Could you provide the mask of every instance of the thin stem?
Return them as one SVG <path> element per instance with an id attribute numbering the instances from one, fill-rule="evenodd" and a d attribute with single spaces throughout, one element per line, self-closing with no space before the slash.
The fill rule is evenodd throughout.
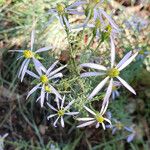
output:
<path id="1" fill-rule="evenodd" d="M 69 38 L 69 31 L 64 21 L 64 18 L 63 21 L 65 26 L 65 30 L 66 32 L 69 45 L 70 52 L 69 50 L 69 52 L 71 63 L 73 67 L 73 69 L 78 76 L 79 74 L 77 68 L 77 66 L 74 54 L 73 55 L 73 50 L 72 45 Z"/>
<path id="2" fill-rule="evenodd" d="M 96 48 L 95 51 L 97 51 L 102 42 L 102 40 L 100 40 L 99 43 Z"/>
<path id="3" fill-rule="evenodd" d="M 86 49 L 90 49 L 89 48 L 93 41 L 95 37 L 94 35 L 93 35 L 89 43 L 86 47 Z"/>

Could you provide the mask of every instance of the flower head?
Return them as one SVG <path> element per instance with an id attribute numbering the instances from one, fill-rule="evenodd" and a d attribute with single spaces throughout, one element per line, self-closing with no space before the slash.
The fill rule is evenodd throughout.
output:
<path id="1" fill-rule="evenodd" d="M 50 24 L 54 19 L 56 17 L 58 19 L 63 27 L 66 26 L 68 30 L 71 30 L 70 24 L 68 18 L 68 14 L 73 14 L 82 15 L 85 13 L 77 11 L 77 7 L 81 5 L 87 3 L 84 1 L 78 1 L 74 3 L 68 6 L 67 6 L 63 3 L 58 3 L 55 9 L 51 9 L 49 10 L 49 14 L 52 14 L 53 15 L 49 22 Z"/>
<path id="2" fill-rule="evenodd" d="M 49 119 L 54 117 L 57 116 L 57 117 L 53 125 L 55 126 L 53 127 L 58 127 L 56 125 L 59 119 L 61 120 L 61 126 L 64 127 L 65 125 L 64 126 L 64 121 L 63 117 L 66 115 L 73 116 L 71 115 L 76 115 L 80 112 L 70 112 L 69 110 L 71 106 L 74 102 L 74 101 L 69 102 L 67 106 L 64 106 L 65 99 L 65 95 L 63 98 L 64 99 L 60 99 L 56 97 L 57 107 L 57 109 L 52 106 L 51 104 L 47 103 L 48 106 L 54 111 L 55 111 L 55 113 L 48 116 L 47 118 L 49 121 Z M 61 104 L 60 102 L 61 100 Z"/>
<path id="3" fill-rule="evenodd" d="M 88 112 L 94 116 L 95 117 L 83 118 L 77 118 L 78 121 L 86 121 L 86 122 L 82 124 L 77 126 L 79 128 L 83 127 L 93 124 L 95 124 L 97 129 L 98 127 L 99 129 L 100 123 L 105 131 L 106 126 L 105 128 L 105 126 L 104 121 L 108 122 L 111 126 L 111 121 L 103 116 L 105 114 L 108 104 L 108 102 L 105 107 L 103 104 L 100 112 L 95 112 L 88 108 L 89 107 L 84 106 L 84 107 Z"/>
<path id="4" fill-rule="evenodd" d="M 134 59 L 138 54 L 138 52 L 132 55 L 132 53 L 131 51 L 126 54 L 120 62 L 116 65 L 115 64 L 115 46 L 112 37 L 111 38 L 111 63 L 110 67 L 107 68 L 103 66 L 98 64 L 90 63 L 81 64 L 81 67 L 87 67 L 98 70 L 98 72 L 89 72 L 83 73 L 82 72 L 81 77 L 98 76 L 101 75 L 105 75 L 105 79 L 102 80 L 92 92 L 89 96 L 88 98 L 91 99 L 102 89 L 109 79 L 110 79 L 108 88 L 107 89 L 104 99 L 103 103 L 106 103 L 109 99 L 110 96 L 112 92 L 112 90 L 114 78 L 117 78 L 128 90 L 134 94 L 136 94 L 133 88 L 125 81 L 120 77 L 119 76 L 121 71 L 129 65 Z"/>
<path id="5" fill-rule="evenodd" d="M 57 65 L 58 61 L 57 61 L 55 62 L 46 70 L 46 69 L 43 65 L 41 70 L 40 70 L 36 68 L 36 69 L 38 73 L 38 75 L 37 75 L 34 73 L 28 70 L 27 69 L 27 73 L 31 76 L 35 78 L 39 81 L 39 83 L 29 91 L 27 98 L 34 92 L 38 89 L 41 89 L 41 94 L 39 98 L 36 100 L 40 100 L 41 104 L 41 107 L 43 107 L 45 96 L 46 94 L 47 100 L 49 95 L 49 94 L 53 93 L 53 94 L 57 95 L 55 96 L 61 98 L 60 94 L 58 92 L 49 82 L 54 79 L 63 77 L 63 74 L 59 72 L 67 66 L 65 65 L 66 66 L 62 66 L 54 70 L 55 66 Z"/>
<path id="6" fill-rule="evenodd" d="M 22 82 L 27 71 L 28 67 L 29 64 L 31 60 L 33 61 L 34 65 L 38 70 L 39 66 L 41 69 L 42 65 L 38 59 L 37 60 L 38 53 L 50 50 L 53 47 L 49 46 L 45 47 L 39 49 L 35 51 L 33 51 L 35 36 L 35 30 L 33 30 L 31 34 L 31 45 L 30 49 L 22 50 L 9 50 L 13 52 L 18 52 L 23 54 L 16 60 L 23 59 L 24 59 L 21 66 L 19 71 L 18 76 L 19 77 L 21 78 L 21 82 Z"/>
<path id="7" fill-rule="evenodd" d="M 101 5 L 103 2 L 103 0 L 89 0 L 87 4 L 88 4 L 87 9 L 85 11 L 86 18 L 83 24 L 78 26 L 77 28 L 83 27 L 84 28 L 86 27 L 93 28 L 94 35 L 95 33 L 98 39 L 101 35 L 102 40 L 104 40 L 104 39 L 109 37 L 110 35 L 113 36 L 120 31 L 119 27 L 118 26 L 114 21 L 110 15 L 109 15 L 101 8 L 98 6 Z"/>

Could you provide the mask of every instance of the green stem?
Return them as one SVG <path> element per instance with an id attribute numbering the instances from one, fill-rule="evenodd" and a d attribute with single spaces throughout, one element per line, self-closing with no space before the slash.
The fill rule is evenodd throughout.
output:
<path id="1" fill-rule="evenodd" d="M 86 47 L 86 49 L 90 49 L 89 48 L 93 41 L 95 37 L 94 35 L 93 35 L 89 43 Z"/>
<path id="2" fill-rule="evenodd" d="M 102 40 L 100 40 L 95 50 L 96 51 L 97 51 L 102 42 Z"/>
<path id="3" fill-rule="evenodd" d="M 69 49 L 70 49 L 69 53 L 71 62 L 71 64 L 73 67 L 74 73 L 78 75 L 79 75 L 79 73 L 77 67 L 78 67 L 76 63 L 75 57 L 73 53 L 73 49 L 69 38 L 69 30 L 68 30 L 66 25 L 64 22 L 65 26 L 65 30 L 66 32 L 69 45 Z M 64 20 L 63 19 L 63 21 L 64 21 Z"/>

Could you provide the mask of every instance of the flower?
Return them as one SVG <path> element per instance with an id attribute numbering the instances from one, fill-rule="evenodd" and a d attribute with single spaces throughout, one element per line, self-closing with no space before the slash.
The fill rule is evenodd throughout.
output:
<path id="1" fill-rule="evenodd" d="M 45 51 L 46 51 L 52 48 L 51 46 L 44 47 L 39 49 L 35 51 L 33 51 L 34 42 L 35 36 L 35 30 L 33 30 L 31 34 L 31 45 L 30 49 L 22 50 L 11 50 L 9 51 L 22 53 L 22 57 L 21 55 L 17 60 L 24 58 L 24 59 L 21 66 L 19 71 L 18 76 L 19 77 L 21 78 L 21 83 L 23 80 L 25 75 L 29 64 L 31 60 L 32 60 L 35 66 L 39 71 L 39 69 L 43 69 L 42 66 L 42 65 L 38 59 L 37 58 L 39 57 L 38 53 Z"/>
<path id="2" fill-rule="evenodd" d="M 118 26 L 111 17 L 112 16 L 110 16 L 101 8 L 99 8 L 99 4 L 100 6 L 103 2 L 103 0 L 89 0 L 87 3 L 88 5 L 85 11 L 86 18 L 83 24 L 78 26 L 78 28 L 81 27 L 86 28 L 84 27 L 89 27 L 94 29 L 94 33 L 95 32 L 97 37 L 99 37 L 101 33 L 101 36 L 106 36 L 105 34 L 112 35 L 114 35 L 114 33 L 118 33 L 120 31 Z M 91 19 L 92 17 L 94 19 L 94 23 L 89 23 L 89 22 Z M 93 17 L 92 16 L 92 14 L 94 14 Z M 104 19 L 105 17 L 105 21 Z"/>
<path id="3" fill-rule="evenodd" d="M 104 122 L 105 121 L 107 121 L 111 126 L 111 121 L 108 119 L 104 117 L 103 116 L 106 111 L 108 104 L 108 102 L 105 107 L 103 104 L 100 112 L 96 112 L 96 113 L 87 107 L 85 105 L 84 107 L 88 112 L 94 116 L 95 117 L 85 118 L 77 118 L 78 121 L 86 121 L 86 122 L 77 126 L 77 128 L 85 127 L 86 126 L 90 125 L 94 123 L 96 123 L 96 126 L 94 127 L 99 128 L 100 124 L 101 124 L 104 130 L 106 129 Z"/>
<path id="4" fill-rule="evenodd" d="M 56 96 L 57 97 L 61 98 L 61 97 L 57 90 L 50 84 L 49 83 L 50 80 L 63 77 L 63 74 L 58 71 L 60 71 L 66 67 L 66 65 L 64 66 L 62 66 L 54 70 L 53 70 L 58 62 L 57 60 L 56 62 L 55 62 L 46 70 L 44 66 L 42 66 L 43 70 L 36 69 L 38 73 L 38 75 L 37 75 L 34 73 L 28 70 L 27 71 L 28 74 L 33 77 L 37 79 L 38 79 L 39 83 L 29 91 L 27 98 L 34 92 L 38 89 L 40 88 L 41 90 L 41 94 L 39 98 L 37 100 L 41 99 L 40 100 L 41 104 L 41 107 L 43 107 L 45 96 L 45 94 L 47 94 L 47 98 L 50 93 L 54 93 Z"/>
<path id="5" fill-rule="evenodd" d="M 76 2 L 66 7 L 67 6 L 63 3 L 57 3 L 57 5 L 55 9 L 50 9 L 48 13 L 49 14 L 53 14 L 54 16 L 54 17 L 53 16 L 50 20 L 49 23 L 51 23 L 55 17 L 59 20 L 62 26 L 66 26 L 69 30 L 71 29 L 70 24 L 68 20 L 68 14 L 74 14 L 81 15 L 85 14 L 82 12 L 78 12 L 76 8 L 81 5 L 86 3 L 84 2 L 86 1 L 76 1 Z"/>
<path id="6" fill-rule="evenodd" d="M 144 56 L 150 55 L 150 51 L 146 51 L 142 49 L 139 49 L 137 50 L 138 54 L 137 58 L 138 60 L 143 59 L 146 57 Z"/>
<path id="7" fill-rule="evenodd" d="M 51 104 L 47 103 L 47 104 L 52 110 L 56 112 L 56 113 L 50 115 L 46 118 L 49 120 L 49 119 L 54 117 L 57 116 L 57 118 L 54 123 L 54 125 L 53 123 L 54 127 L 58 127 L 56 125 L 59 119 L 61 120 L 61 125 L 64 129 L 65 124 L 64 126 L 64 118 L 63 120 L 64 115 L 70 115 L 68 116 L 76 115 L 80 112 L 70 112 L 69 110 L 70 106 L 75 102 L 73 101 L 69 102 L 67 106 L 64 107 L 65 97 L 65 95 L 62 100 L 61 98 L 61 103 L 60 105 L 60 101 L 56 96 L 57 108 L 59 109 L 54 108 Z"/>
<path id="8" fill-rule="evenodd" d="M 125 81 L 120 77 L 119 76 L 121 71 L 130 64 L 133 60 L 138 54 L 138 52 L 136 52 L 133 56 L 131 51 L 126 54 L 120 62 L 116 65 L 115 64 L 115 46 L 112 37 L 111 38 L 111 66 L 107 68 L 104 66 L 98 64 L 92 63 L 88 63 L 82 64 L 79 66 L 84 67 L 88 67 L 94 69 L 101 70 L 98 72 L 86 72 L 81 74 L 81 77 L 97 76 L 104 75 L 106 76 L 105 79 L 102 80 L 92 92 L 89 96 L 88 98 L 91 99 L 100 91 L 110 78 L 110 80 L 109 85 L 106 92 L 103 103 L 107 103 L 105 102 L 108 101 L 112 91 L 113 83 L 114 78 L 116 78 L 130 91 L 134 94 L 136 94 L 136 93 L 132 87 Z"/>
<path id="9" fill-rule="evenodd" d="M 118 93 L 118 89 L 121 85 L 121 83 L 117 81 L 113 81 L 112 92 L 112 97 L 113 101 L 115 98 L 120 96 L 119 91 Z"/>
<path id="10" fill-rule="evenodd" d="M 127 136 L 127 139 L 126 139 L 128 143 L 132 142 L 137 135 L 137 131 L 134 129 L 136 127 L 134 125 L 130 127 L 125 127 L 126 130 L 131 133 L 131 134 Z"/>

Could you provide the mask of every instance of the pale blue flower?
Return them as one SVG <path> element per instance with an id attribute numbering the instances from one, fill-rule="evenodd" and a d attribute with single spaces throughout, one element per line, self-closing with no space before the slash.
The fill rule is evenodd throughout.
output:
<path id="1" fill-rule="evenodd" d="M 96 124 L 95 126 L 97 129 L 98 127 L 99 129 L 100 123 L 105 131 L 106 128 L 104 122 L 105 121 L 109 123 L 111 127 L 111 121 L 108 119 L 102 116 L 105 114 L 105 113 L 107 109 L 108 105 L 108 103 L 104 106 L 103 104 L 101 109 L 99 113 L 98 111 L 97 113 L 88 108 L 89 107 L 84 106 L 84 107 L 86 110 L 87 111 L 95 117 L 78 118 L 77 119 L 78 121 L 82 121 L 86 123 L 83 123 L 77 126 L 77 128 L 80 128 L 88 126 L 92 124 Z"/>
<path id="2" fill-rule="evenodd" d="M 79 65 L 82 67 L 86 67 L 98 70 L 98 72 L 90 72 L 82 73 L 81 76 L 82 77 L 97 76 L 104 75 L 106 76 L 97 86 L 88 97 L 90 99 L 91 99 L 103 88 L 105 84 L 109 81 L 109 85 L 106 92 L 103 103 L 104 104 L 108 101 L 110 96 L 112 92 L 113 82 L 114 78 L 117 78 L 128 90 L 134 94 L 136 94 L 136 93 L 132 87 L 125 81 L 120 77 L 119 76 L 121 71 L 129 65 L 134 59 L 138 54 L 138 52 L 136 52 L 133 56 L 131 51 L 126 54 L 120 62 L 116 65 L 115 64 L 115 46 L 113 42 L 112 37 L 111 38 L 111 63 L 110 67 L 106 68 L 107 67 L 98 64 L 92 63 L 87 63 Z M 110 78 L 110 82 L 109 80 Z"/>
<path id="3" fill-rule="evenodd" d="M 38 71 L 37 69 L 38 75 L 37 75 L 34 73 L 28 70 L 27 71 L 28 74 L 39 81 L 39 83 L 29 91 L 27 98 L 34 92 L 38 89 L 41 89 L 41 93 L 39 99 L 38 97 L 37 101 L 40 100 L 41 107 L 43 107 L 45 98 L 45 96 L 48 97 L 48 95 L 52 93 L 56 95 L 56 97 L 57 97 L 61 98 L 61 94 L 60 96 L 59 92 L 48 82 L 54 79 L 61 78 L 63 77 L 63 74 L 59 72 L 67 66 L 65 65 L 66 66 L 62 66 L 54 70 L 53 70 L 57 64 L 59 62 L 57 61 L 55 62 L 46 70 L 44 66 L 43 65 L 41 70 L 39 67 Z"/>
<path id="4" fill-rule="evenodd" d="M 120 94 L 118 90 L 118 89 L 121 85 L 121 83 L 117 81 L 113 81 L 112 94 L 113 95 L 111 95 L 113 100 L 118 97 L 120 96 Z"/>
<path id="5" fill-rule="evenodd" d="M 58 3 L 55 9 L 50 9 L 48 13 L 49 14 L 53 15 L 52 16 L 48 24 L 52 22 L 54 20 L 55 16 L 60 22 L 63 27 L 66 26 L 70 31 L 71 29 L 70 24 L 68 18 L 68 14 L 82 15 L 84 14 L 83 12 L 79 12 L 77 9 L 77 7 L 81 5 L 87 3 L 84 1 L 76 1 L 76 2 L 68 6 L 66 6 L 66 5 L 62 3 Z"/>
<path id="6" fill-rule="evenodd" d="M 13 52 L 18 52 L 23 54 L 16 60 L 23 59 L 24 59 L 21 66 L 19 71 L 18 76 L 19 77 L 21 78 L 21 82 L 22 82 L 27 71 L 28 67 L 29 64 L 31 60 L 33 60 L 31 61 L 35 64 L 34 65 L 37 69 L 38 70 L 39 70 L 39 66 L 42 70 L 42 66 L 43 66 L 37 58 L 39 53 L 50 50 L 53 47 L 49 46 L 45 47 L 39 49 L 35 51 L 33 51 L 35 36 L 35 30 L 33 30 L 31 34 L 31 45 L 30 49 L 22 50 L 9 50 Z"/>
<path id="7" fill-rule="evenodd" d="M 88 11 L 88 15 L 87 13 L 86 18 L 83 24 L 78 26 L 77 28 L 84 27 L 82 28 L 88 27 L 96 29 L 96 37 L 99 38 L 99 37 L 102 32 L 110 32 L 110 35 L 114 35 L 113 36 L 120 31 L 119 27 L 118 26 L 114 21 L 111 16 L 106 13 L 103 9 L 103 8 L 98 7 L 104 2 L 100 0 L 101 1 L 93 0 L 91 1 L 89 0 L 89 2 L 87 2 L 88 8 L 92 8 L 87 10 Z M 90 23 L 91 17 L 92 12 L 94 12 L 94 15 L 92 19 L 95 21 L 92 23 Z M 111 30 L 112 31 L 107 31 L 107 27 L 110 26 Z M 105 20 L 106 18 L 106 22 Z"/>
<path id="8" fill-rule="evenodd" d="M 137 49 L 138 54 L 137 59 L 139 60 L 143 60 L 146 56 L 150 55 L 150 51 L 147 51 L 140 48 L 141 49 Z"/>
<path id="9" fill-rule="evenodd" d="M 47 118 L 49 121 L 49 119 L 54 117 L 57 116 L 57 117 L 53 124 L 55 128 L 56 127 L 58 126 L 56 125 L 59 119 L 60 119 L 61 123 L 61 125 L 64 129 L 65 126 L 63 117 L 66 115 L 71 116 L 77 115 L 79 112 L 70 112 L 69 110 L 71 106 L 74 102 L 74 100 L 70 102 L 69 102 L 67 106 L 64 106 L 65 101 L 65 97 L 64 95 L 63 99 L 58 99 L 60 98 L 56 97 L 57 109 L 52 106 L 51 104 L 47 103 L 47 104 L 51 110 L 52 109 L 54 112 L 55 110 L 55 113 L 48 116 Z"/>

